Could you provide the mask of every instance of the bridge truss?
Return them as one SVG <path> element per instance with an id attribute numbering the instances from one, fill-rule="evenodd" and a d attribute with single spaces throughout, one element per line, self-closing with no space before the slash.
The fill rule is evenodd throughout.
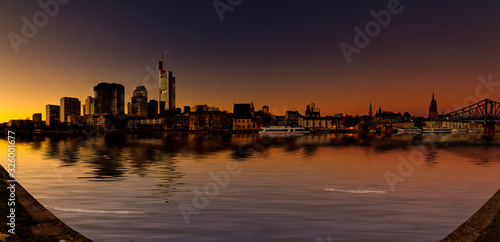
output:
<path id="1" fill-rule="evenodd" d="M 461 109 L 444 115 L 447 117 L 451 120 L 500 120 L 500 103 L 488 99 L 484 99 L 484 100 Z"/>

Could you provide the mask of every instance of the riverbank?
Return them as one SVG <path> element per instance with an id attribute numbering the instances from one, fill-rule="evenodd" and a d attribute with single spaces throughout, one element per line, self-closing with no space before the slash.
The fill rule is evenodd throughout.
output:
<path id="1" fill-rule="evenodd" d="M 75 130 L 71 129 L 65 130 L 21 130 L 14 130 L 16 134 L 31 135 L 76 135 L 87 136 L 102 135 L 125 134 L 139 134 L 143 135 L 174 134 L 220 134 L 224 135 L 237 134 L 258 134 L 259 130 L 258 129 L 250 130 L 175 130 L 153 129 L 147 129 L 119 130 L 121 129 L 109 130 L 96 129 L 90 130 Z M 313 133 L 320 134 L 350 134 L 359 133 L 355 130 L 351 129 L 317 129 L 311 132 Z M 9 130 L 7 129 L 0 133 L 0 135 L 7 135 Z"/>
<path id="2" fill-rule="evenodd" d="M 92 241 L 72 229 L 54 215 L 42 205 L 18 183 L 7 182 L 11 179 L 3 166 L 0 166 L 0 222 L 5 225 L 9 223 L 8 218 L 11 214 L 11 209 L 15 209 L 14 215 L 15 217 L 15 229 L 10 231 L 16 234 L 9 233 L 10 226 L 1 226 L 0 231 L 0 241 L 87 241 Z M 8 204 L 10 193 L 7 187 L 15 183 L 15 205 Z"/>
<path id="3" fill-rule="evenodd" d="M 500 241 L 500 190 L 498 190 L 480 209 L 465 222 L 454 231 L 440 242 L 457 241 Z"/>

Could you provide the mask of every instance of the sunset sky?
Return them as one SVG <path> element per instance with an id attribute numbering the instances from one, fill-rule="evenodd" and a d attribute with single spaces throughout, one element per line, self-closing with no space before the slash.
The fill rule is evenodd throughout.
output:
<path id="1" fill-rule="evenodd" d="M 287 110 L 297 110 L 303 114 L 307 103 L 315 102 L 323 116 L 338 113 L 366 115 L 371 100 L 374 109 L 408 112 L 413 115 L 425 116 L 434 90 L 440 111 L 452 111 L 454 106 L 462 106 L 477 95 L 476 90 L 481 83 L 477 77 L 492 74 L 492 80 L 499 83 L 498 87 L 482 88 L 480 93 L 500 102 L 500 78 L 497 71 L 500 65 L 500 1 L 438 1 L 410 0 L 400 1 L 401 13 L 391 15 L 391 19 L 359 54 L 353 54 L 351 63 L 347 62 L 339 46 L 343 42 L 354 46 L 355 27 L 362 29 L 375 18 L 369 13 L 388 9 L 388 3 L 398 1 L 362 1 L 344 0 L 326 1 L 244 0 L 231 11 L 224 12 L 222 22 L 211 0 L 185 1 L 85 1 L 73 0 L 64 5 L 59 4 L 59 10 L 44 24 L 39 1 L 1 1 L 0 6 L 0 79 L 4 90 L 0 98 L 0 122 L 29 117 L 34 113 L 41 112 L 45 121 L 45 104 L 58 104 L 61 97 L 77 97 L 83 102 L 86 97 L 93 94 L 93 86 L 101 82 L 112 82 L 124 84 L 127 103 L 136 86 L 146 85 L 150 99 L 158 99 L 157 61 L 162 51 L 170 49 L 165 55 L 165 67 L 176 76 L 176 103 L 178 107 L 206 104 L 232 112 L 233 103 L 254 102 L 257 109 L 267 104 L 273 113 L 280 114 Z M 33 16 L 39 17 L 37 32 L 19 44 L 17 54 L 9 38 L 9 32 L 23 37 L 24 16 L 33 24 Z M 154 70 L 152 77 L 147 68 Z"/>

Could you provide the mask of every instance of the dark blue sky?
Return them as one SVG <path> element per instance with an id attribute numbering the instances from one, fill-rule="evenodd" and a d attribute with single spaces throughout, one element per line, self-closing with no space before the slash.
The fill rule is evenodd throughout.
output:
<path id="1" fill-rule="evenodd" d="M 290 109 L 303 112 L 307 103 L 315 102 L 326 116 L 336 113 L 365 114 L 370 101 L 377 107 L 414 114 L 425 115 L 433 90 L 438 100 L 438 108 L 446 110 L 456 104 L 463 104 L 466 97 L 474 94 L 479 75 L 496 74 L 499 62 L 500 1 L 400 1 L 402 13 L 392 15 L 391 19 L 359 54 L 352 54 L 352 62 L 348 64 L 339 46 L 343 42 L 353 45 L 356 25 L 363 30 L 367 23 L 374 20 L 370 12 L 387 9 L 388 1 L 284 1 L 244 0 L 230 12 L 225 12 L 222 22 L 211 1 L 83 1 L 73 0 L 59 9 L 28 43 L 19 45 L 19 53 L 15 53 L 7 36 L 10 32 L 21 34 L 23 16 L 31 20 L 35 13 L 43 9 L 34 1 L 5 1 L 1 3 L 0 26 L 4 37 L 0 42 L 2 83 L 11 85 L 12 91 L 0 100 L 5 103 L 24 92 L 29 98 L 18 108 L 1 108 L 0 112 L 18 116 L 11 118 L 24 118 L 34 112 L 42 112 L 46 103 L 58 103 L 61 96 L 73 96 L 82 100 L 92 94 L 92 86 L 103 81 L 125 84 L 127 101 L 136 85 L 144 85 L 143 78 L 149 74 L 146 68 L 156 69 L 155 64 L 146 65 L 164 50 L 171 49 L 165 56 L 167 69 L 172 70 L 177 79 L 177 106 L 207 104 L 231 111 L 233 102 L 253 102 L 259 107 L 267 103 L 276 114 Z M 146 83 L 150 99 L 158 99 L 156 79 Z M 500 95 L 492 91 L 490 99 L 500 100 Z"/>

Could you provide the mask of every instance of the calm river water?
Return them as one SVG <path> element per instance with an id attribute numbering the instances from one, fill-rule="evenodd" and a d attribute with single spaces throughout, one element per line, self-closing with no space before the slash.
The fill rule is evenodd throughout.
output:
<path id="1" fill-rule="evenodd" d="M 259 139 L 254 135 L 210 136 L 188 135 L 170 135 L 154 138 L 130 136 L 85 139 L 81 137 L 16 137 L 18 181 L 46 207 L 75 230 L 96 241 L 373 241 L 436 241 L 443 238 L 477 211 L 500 187 L 500 143 L 497 139 L 486 141 L 476 136 L 395 136 L 391 138 L 379 138 L 363 139 L 348 135 L 314 135 L 292 138 Z M 7 156 L 7 143 L 4 138 L 0 145 L 2 158 Z M 6 159 L 1 159 L 2 165 L 6 166 Z"/>

